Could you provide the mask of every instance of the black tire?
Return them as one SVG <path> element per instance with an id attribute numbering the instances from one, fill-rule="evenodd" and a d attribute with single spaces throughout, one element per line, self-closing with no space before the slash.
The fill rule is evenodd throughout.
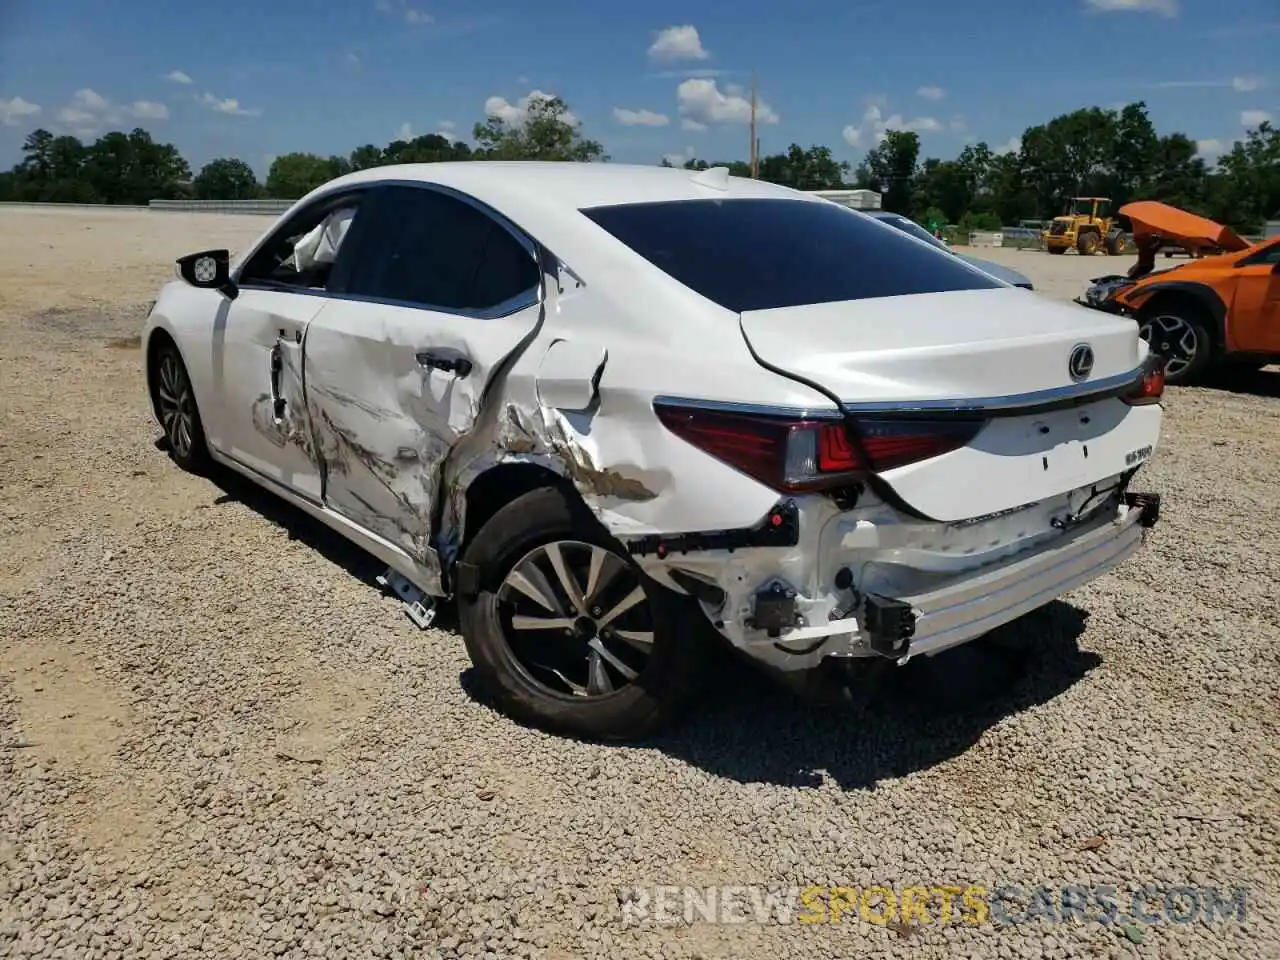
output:
<path id="1" fill-rule="evenodd" d="M 1048 247 L 1048 253 L 1055 255 L 1062 255 L 1066 253 L 1066 247 Z"/>
<path id="2" fill-rule="evenodd" d="M 1077 241 L 1077 249 L 1080 255 L 1091 256 L 1095 254 L 1100 244 L 1100 239 L 1099 234 L 1095 231 L 1092 230 L 1079 234 Z"/>
<path id="3" fill-rule="evenodd" d="M 169 457 L 183 470 L 196 474 L 204 474 L 212 464 L 193 387 L 184 362 L 176 346 L 167 338 L 153 350 L 150 359 L 150 390 L 153 409 L 165 435 L 165 440 Z"/>
<path id="4" fill-rule="evenodd" d="M 522 495 L 498 511 L 477 532 L 464 551 L 461 563 L 477 568 L 477 596 L 458 596 L 460 628 L 480 686 L 509 717 L 533 726 L 590 740 L 631 741 L 645 738 L 672 722 L 699 690 L 709 648 L 705 618 L 696 605 L 645 576 L 618 543 L 574 495 L 550 485 Z M 639 675 L 623 683 L 611 692 L 577 696 L 559 684 L 578 663 L 586 665 L 591 654 L 588 636 L 565 629 L 531 631 L 540 641 L 532 650 L 543 662 L 558 659 L 559 675 L 544 664 L 529 663 L 516 652 L 528 638 L 513 626 L 513 603 L 499 594 L 526 604 L 531 602 L 502 588 L 508 576 L 532 554 L 549 546 L 562 558 L 567 549 L 598 548 L 609 552 L 612 579 L 598 590 L 618 584 L 625 592 L 632 581 L 642 588 L 645 600 L 631 608 L 650 622 L 652 642 L 642 666 L 631 660 Z M 572 614 L 573 599 L 561 583 L 553 587 L 561 614 Z M 638 649 L 616 642 L 612 653 L 635 655 Z M 573 579 L 581 593 L 586 583 L 580 574 Z M 604 627 L 596 638 L 602 644 L 610 634 Z M 588 668 L 586 686 L 590 687 L 592 676 Z M 525 623 L 539 618 L 521 615 Z M 578 623 L 592 618 L 578 615 Z M 587 604 L 588 612 L 601 612 Z"/>
<path id="5" fill-rule="evenodd" d="M 1172 385 L 1195 383 L 1203 378 L 1215 363 L 1215 348 L 1206 311 L 1193 301 L 1186 299 L 1159 300 L 1143 309 L 1138 316 L 1140 335 L 1147 339 L 1152 351 L 1168 357 L 1165 375 L 1166 382 Z M 1195 345 L 1193 349 L 1187 349 L 1184 331 L 1194 335 Z"/>

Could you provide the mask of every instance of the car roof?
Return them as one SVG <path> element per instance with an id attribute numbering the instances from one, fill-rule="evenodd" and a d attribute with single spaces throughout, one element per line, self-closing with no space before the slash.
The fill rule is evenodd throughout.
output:
<path id="1" fill-rule="evenodd" d="M 825 199 L 764 181 L 728 176 L 726 170 L 700 171 L 654 166 L 605 163 L 518 161 L 463 161 L 379 166 L 351 173 L 327 182 L 297 201 L 282 219 L 319 198 L 364 184 L 389 183 L 434 185 L 459 191 L 490 207 L 555 254 L 585 280 L 613 277 L 617 283 L 633 283 L 643 276 L 649 285 L 669 286 L 676 283 L 579 212 L 586 208 L 638 203 L 689 200 L 775 199 L 828 204 Z"/>
<path id="2" fill-rule="evenodd" d="M 599 206 L 672 200 L 759 197 L 813 199 L 806 194 L 763 181 L 653 165 L 535 161 L 462 161 L 381 166 L 359 171 L 329 182 L 321 190 L 335 189 L 364 182 L 390 180 L 442 185 L 467 193 L 502 210 L 502 202 L 518 197 L 536 197 L 539 201 L 575 210 Z M 724 184 L 724 190 L 704 185 L 717 179 Z"/>

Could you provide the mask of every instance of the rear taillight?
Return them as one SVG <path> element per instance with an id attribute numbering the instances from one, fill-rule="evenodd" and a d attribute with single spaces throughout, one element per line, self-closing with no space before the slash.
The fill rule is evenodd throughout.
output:
<path id="1" fill-rule="evenodd" d="M 884 418 L 858 418 L 856 438 L 843 421 L 777 417 L 705 409 L 700 407 L 664 404 L 654 406 L 660 421 L 677 436 L 770 487 L 785 492 L 799 492 L 833 488 L 850 483 L 865 474 L 889 470 L 944 454 L 968 444 L 984 424 L 973 420 L 943 422 Z"/>
<path id="2" fill-rule="evenodd" d="M 1141 377 L 1133 388 L 1124 395 L 1124 400 L 1131 405 L 1146 405 L 1159 403 L 1162 399 L 1165 383 L 1165 358 L 1155 354 L 1149 354 L 1142 371 Z"/>

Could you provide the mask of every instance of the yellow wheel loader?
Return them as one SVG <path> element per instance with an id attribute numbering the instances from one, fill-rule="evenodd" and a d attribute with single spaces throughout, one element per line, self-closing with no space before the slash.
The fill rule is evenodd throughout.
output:
<path id="1" fill-rule="evenodd" d="M 1067 201 L 1063 215 L 1054 218 L 1042 235 L 1044 248 L 1051 254 L 1061 254 L 1074 247 L 1081 255 L 1092 256 L 1102 249 L 1110 256 L 1133 252 L 1132 240 L 1122 229 L 1116 219 L 1110 215 L 1110 198 L 1090 197 L 1074 197 Z"/>

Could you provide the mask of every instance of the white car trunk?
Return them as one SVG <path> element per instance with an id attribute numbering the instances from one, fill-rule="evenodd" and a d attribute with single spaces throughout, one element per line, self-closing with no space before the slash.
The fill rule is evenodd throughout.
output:
<path id="1" fill-rule="evenodd" d="M 828 303 L 742 313 L 742 329 L 753 350 L 767 363 L 815 381 L 847 402 L 962 400 L 1028 393 L 1070 386 L 1068 359 L 1075 344 L 1088 343 L 1095 356 L 1090 382 L 1134 371 L 1140 362 L 1139 341 L 1133 321 L 1000 288 Z"/>
<path id="2" fill-rule="evenodd" d="M 951 408 L 984 407 L 992 419 L 965 448 L 885 472 L 881 477 L 909 506 L 934 519 L 952 523 L 1018 507 L 1118 475 L 1143 460 L 1158 436 L 1160 416 L 1158 408 L 1134 408 L 1117 399 L 1100 399 L 1065 409 L 1022 411 L 1018 408 L 1055 399 L 1058 391 L 1126 378 L 1142 361 L 1144 352 L 1132 321 L 1063 305 L 1006 288 L 841 302 L 742 313 L 741 328 L 754 353 L 766 364 L 819 385 L 840 400 L 850 412 L 879 418 L 914 409 L 921 417 L 933 408 L 944 418 Z M 1074 382 L 1067 365 L 1074 349 L 1087 343 L 1094 355 L 1093 367 L 1081 383 Z"/>

